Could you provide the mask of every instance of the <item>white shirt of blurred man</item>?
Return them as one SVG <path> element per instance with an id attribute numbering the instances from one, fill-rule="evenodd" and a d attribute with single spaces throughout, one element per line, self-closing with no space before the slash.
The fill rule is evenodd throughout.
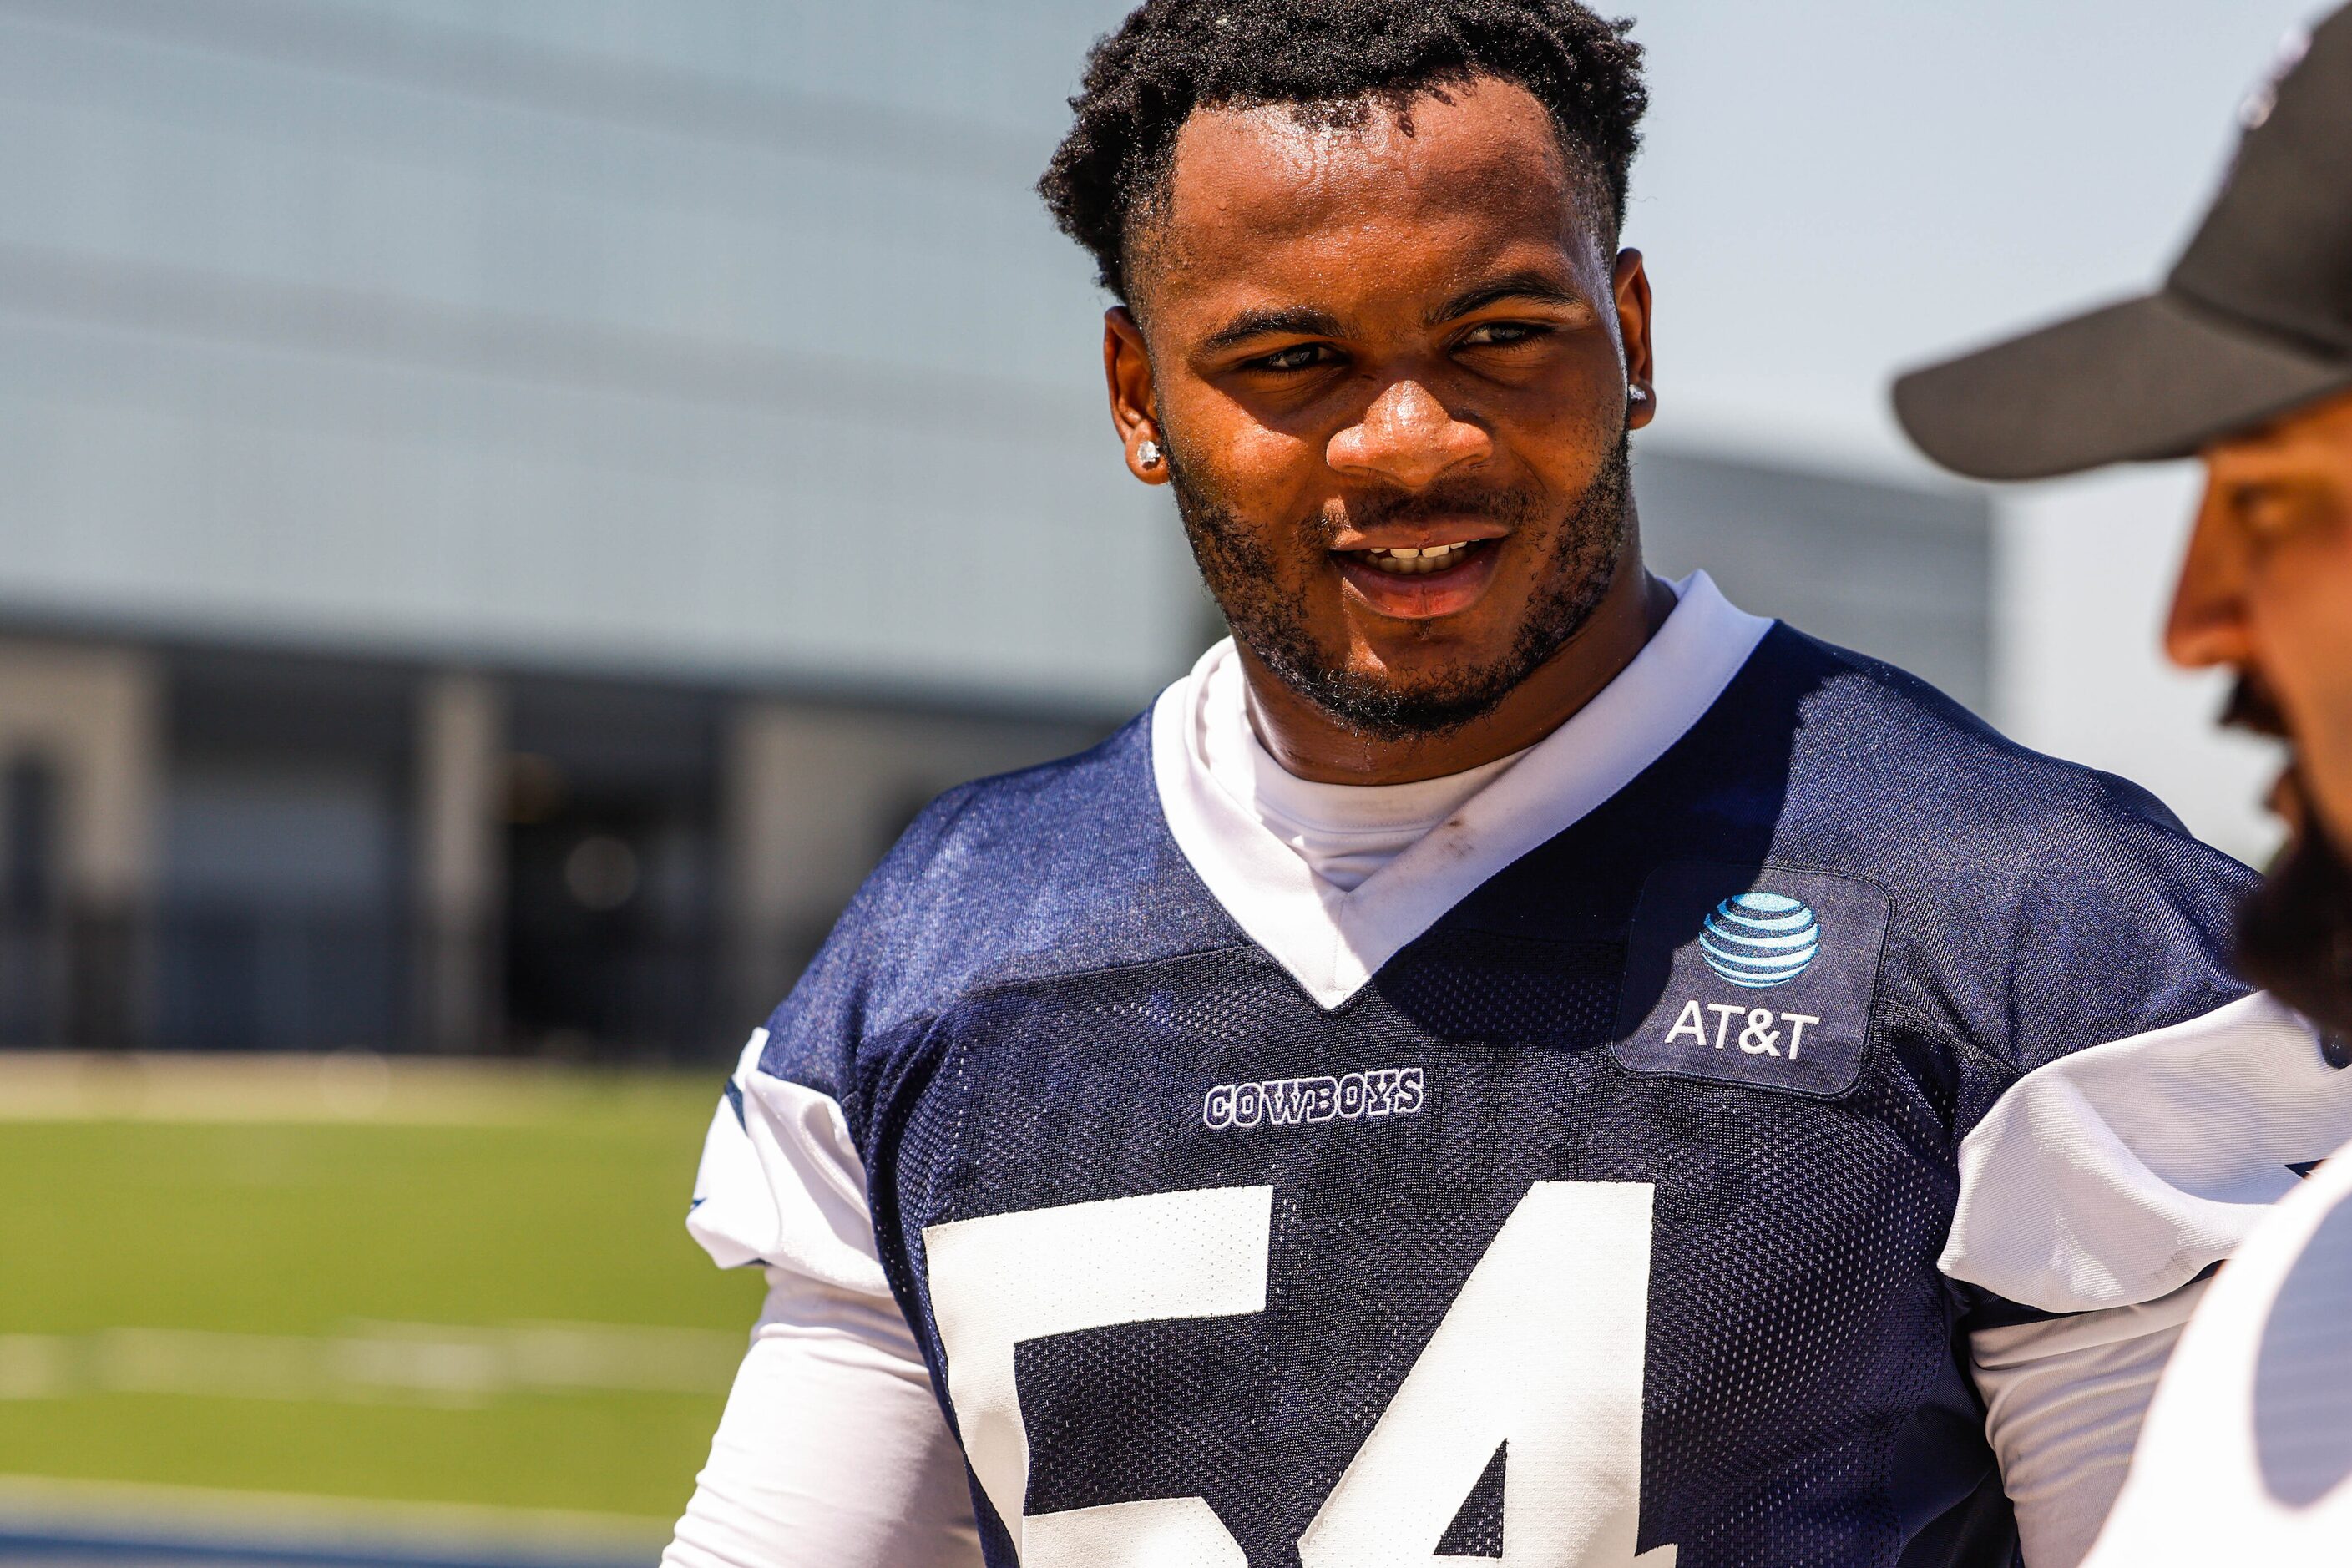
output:
<path id="1" fill-rule="evenodd" d="M 2037 479 L 2121 460 L 2200 457 L 2208 483 L 2166 631 L 2168 653 L 2180 666 L 2234 671 L 2239 683 L 2223 722 L 2286 742 L 2292 755 L 2271 802 L 2290 830 L 2289 847 L 2242 916 L 2238 967 L 2317 1026 L 2329 1066 L 2352 1069 L 2352 8 L 2290 38 L 2276 72 L 2244 105 L 2245 139 L 2221 194 L 2163 289 L 1906 377 L 1896 388 L 1897 410 L 1919 445 L 1951 468 L 1983 479 Z M 2126 1483 L 2084 1568 L 2352 1563 L 2352 1148 L 2296 1172 L 2305 1178 L 2219 1271 L 2180 1340 L 2147 1413 Z M 2216 1063 L 2210 1092 L 2227 1095 L 2229 1071 Z"/>

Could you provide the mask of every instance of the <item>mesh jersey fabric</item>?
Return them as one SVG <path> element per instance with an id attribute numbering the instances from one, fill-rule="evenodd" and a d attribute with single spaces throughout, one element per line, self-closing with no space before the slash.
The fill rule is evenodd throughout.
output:
<path id="1" fill-rule="evenodd" d="M 808 976 L 771 1021 L 760 1071 L 834 1102 L 866 1168 L 878 1255 L 939 1386 L 950 1382 L 926 1245 L 961 1222 L 1179 1194 L 1265 1194 L 1257 1299 L 1176 1295 L 1219 1308 L 1107 1318 L 1024 1340 L 1009 1356 L 1025 1453 L 1021 1514 L 1076 1520 L 1156 1500 L 1199 1500 L 1246 1563 L 1290 1563 L 1529 1194 L 1557 1184 L 1645 1188 L 1651 1204 L 1639 1370 L 1638 1550 L 1675 1547 L 1678 1564 L 2003 1563 L 2015 1552 L 1977 1403 L 1954 1344 L 1999 1303 L 1937 1271 L 1958 1194 L 1958 1145 L 2019 1079 L 2081 1047 L 2165 1029 L 2238 999 L 2218 953 L 2246 872 L 2195 843 L 2144 793 L 2013 747 L 1911 678 L 1777 627 L 1698 724 L 1608 803 L 1485 883 L 1337 1007 L 1324 1007 L 1240 932 L 1178 851 L 1157 808 L 1141 722 L 1082 757 L 944 796 L 870 881 Z M 1884 955 L 1856 980 L 1866 1026 L 1852 1082 L 1826 1094 L 1699 1073 L 1638 1071 L 1619 1058 L 1631 933 L 1645 885 L 1672 862 L 1853 879 L 1885 895 Z M 1239 1128 L 1206 1124 L 1203 1089 L 1414 1072 L 1412 1111 Z M 1512 1512 L 1511 1448 L 1470 1455 L 1449 1551 L 1484 1552 Z M 984 1492 L 975 1499 L 991 1562 L 1014 1562 L 1011 1531 Z"/>

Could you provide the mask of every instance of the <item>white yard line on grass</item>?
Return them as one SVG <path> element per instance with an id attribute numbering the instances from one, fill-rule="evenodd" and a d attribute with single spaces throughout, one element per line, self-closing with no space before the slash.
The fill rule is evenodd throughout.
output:
<path id="1" fill-rule="evenodd" d="M 110 1053 L 0 1050 L 0 1121 L 121 1120 L 184 1122 L 376 1122 L 447 1124 L 497 1123 L 541 1118 L 572 1097 L 608 1093 L 633 1075 L 579 1071 L 553 1063 L 383 1056 L 361 1049 L 323 1054 Z"/>
<path id="2" fill-rule="evenodd" d="M 274 1400 L 422 1404 L 470 1409 L 507 1395 L 616 1392 L 713 1394 L 724 1392 L 747 1346 L 742 1334 L 714 1331 L 613 1325 L 531 1322 L 486 1328 L 357 1321 L 343 1334 L 316 1337 L 230 1333 L 122 1326 L 78 1335 L 0 1334 L 0 1401 L 41 1400 L 99 1393 L 172 1394 Z"/>

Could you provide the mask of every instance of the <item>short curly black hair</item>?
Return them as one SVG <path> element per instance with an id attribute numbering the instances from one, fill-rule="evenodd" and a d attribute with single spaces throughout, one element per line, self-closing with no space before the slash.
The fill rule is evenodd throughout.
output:
<path id="1" fill-rule="evenodd" d="M 1121 300 L 1129 300 L 1128 240 L 1167 188 L 1178 130 L 1195 108 L 1285 103 L 1342 109 L 1369 98 L 1400 99 L 1490 75 L 1518 83 L 1546 106 L 1578 174 L 1588 182 L 1612 240 L 1622 217 L 1647 96 L 1642 75 L 1643 49 L 1629 37 L 1630 20 L 1608 21 L 1573 0 L 1147 0 L 1091 50 L 1080 94 L 1069 101 L 1076 118 L 1037 186 L 1062 229 L 1096 257 L 1101 283 Z"/>

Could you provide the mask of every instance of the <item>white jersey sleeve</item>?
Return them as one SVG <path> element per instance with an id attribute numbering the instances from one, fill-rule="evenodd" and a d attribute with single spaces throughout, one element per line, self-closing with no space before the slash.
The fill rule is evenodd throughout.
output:
<path id="1" fill-rule="evenodd" d="M 2073 1052 L 2021 1076 L 2001 1094 L 1960 1145 L 1960 1197 L 1940 1265 L 1946 1275 L 2042 1318 L 1979 1331 L 1971 1336 L 1972 1372 L 1988 1405 L 1988 1432 L 2017 1515 L 2028 1568 L 2074 1568 L 2112 1508 L 2156 1386 L 2210 1267 L 2229 1257 L 2298 1181 L 2298 1170 L 2352 1135 L 2352 1074 L 2332 1068 L 2307 1024 L 2269 997 L 2255 994 L 2172 1026 Z"/>
<path id="2" fill-rule="evenodd" d="M 2352 1136 L 2352 1073 L 2330 1067 L 2308 1025 L 2266 994 L 2256 994 L 2168 1028 L 2072 1052 L 2028 1073 L 2009 1087 L 1960 1144 L 1958 1210 L 1939 1265 L 1948 1276 L 2026 1307 L 2063 1314 L 2150 1301 L 2175 1291 L 2231 1253 L 2298 1180 L 2296 1166 L 2322 1158 Z"/>
<path id="3" fill-rule="evenodd" d="M 835 1568 L 973 1568 L 981 1560 L 965 1468 L 933 1394 L 919 1347 L 887 1285 L 873 1241 L 864 1172 L 840 1107 L 827 1095 L 760 1072 L 763 1030 L 748 1045 L 708 1137 L 688 1229 L 722 1267 L 763 1266 L 770 1291 L 693 1498 L 663 1559 L 667 1568 L 780 1568 L 819 1562 Z"/>
<path id="4" fill-rule="evenodd" d="M 760 1071 L 769 1032 L 753 1032 L 708 1132 L 687 1228 L 723 1269 L 757 1263 L 867 1297 L 890 1300 L 874 1243 L 863 1166 L 840 1106 L 827 1094 Z"/>

